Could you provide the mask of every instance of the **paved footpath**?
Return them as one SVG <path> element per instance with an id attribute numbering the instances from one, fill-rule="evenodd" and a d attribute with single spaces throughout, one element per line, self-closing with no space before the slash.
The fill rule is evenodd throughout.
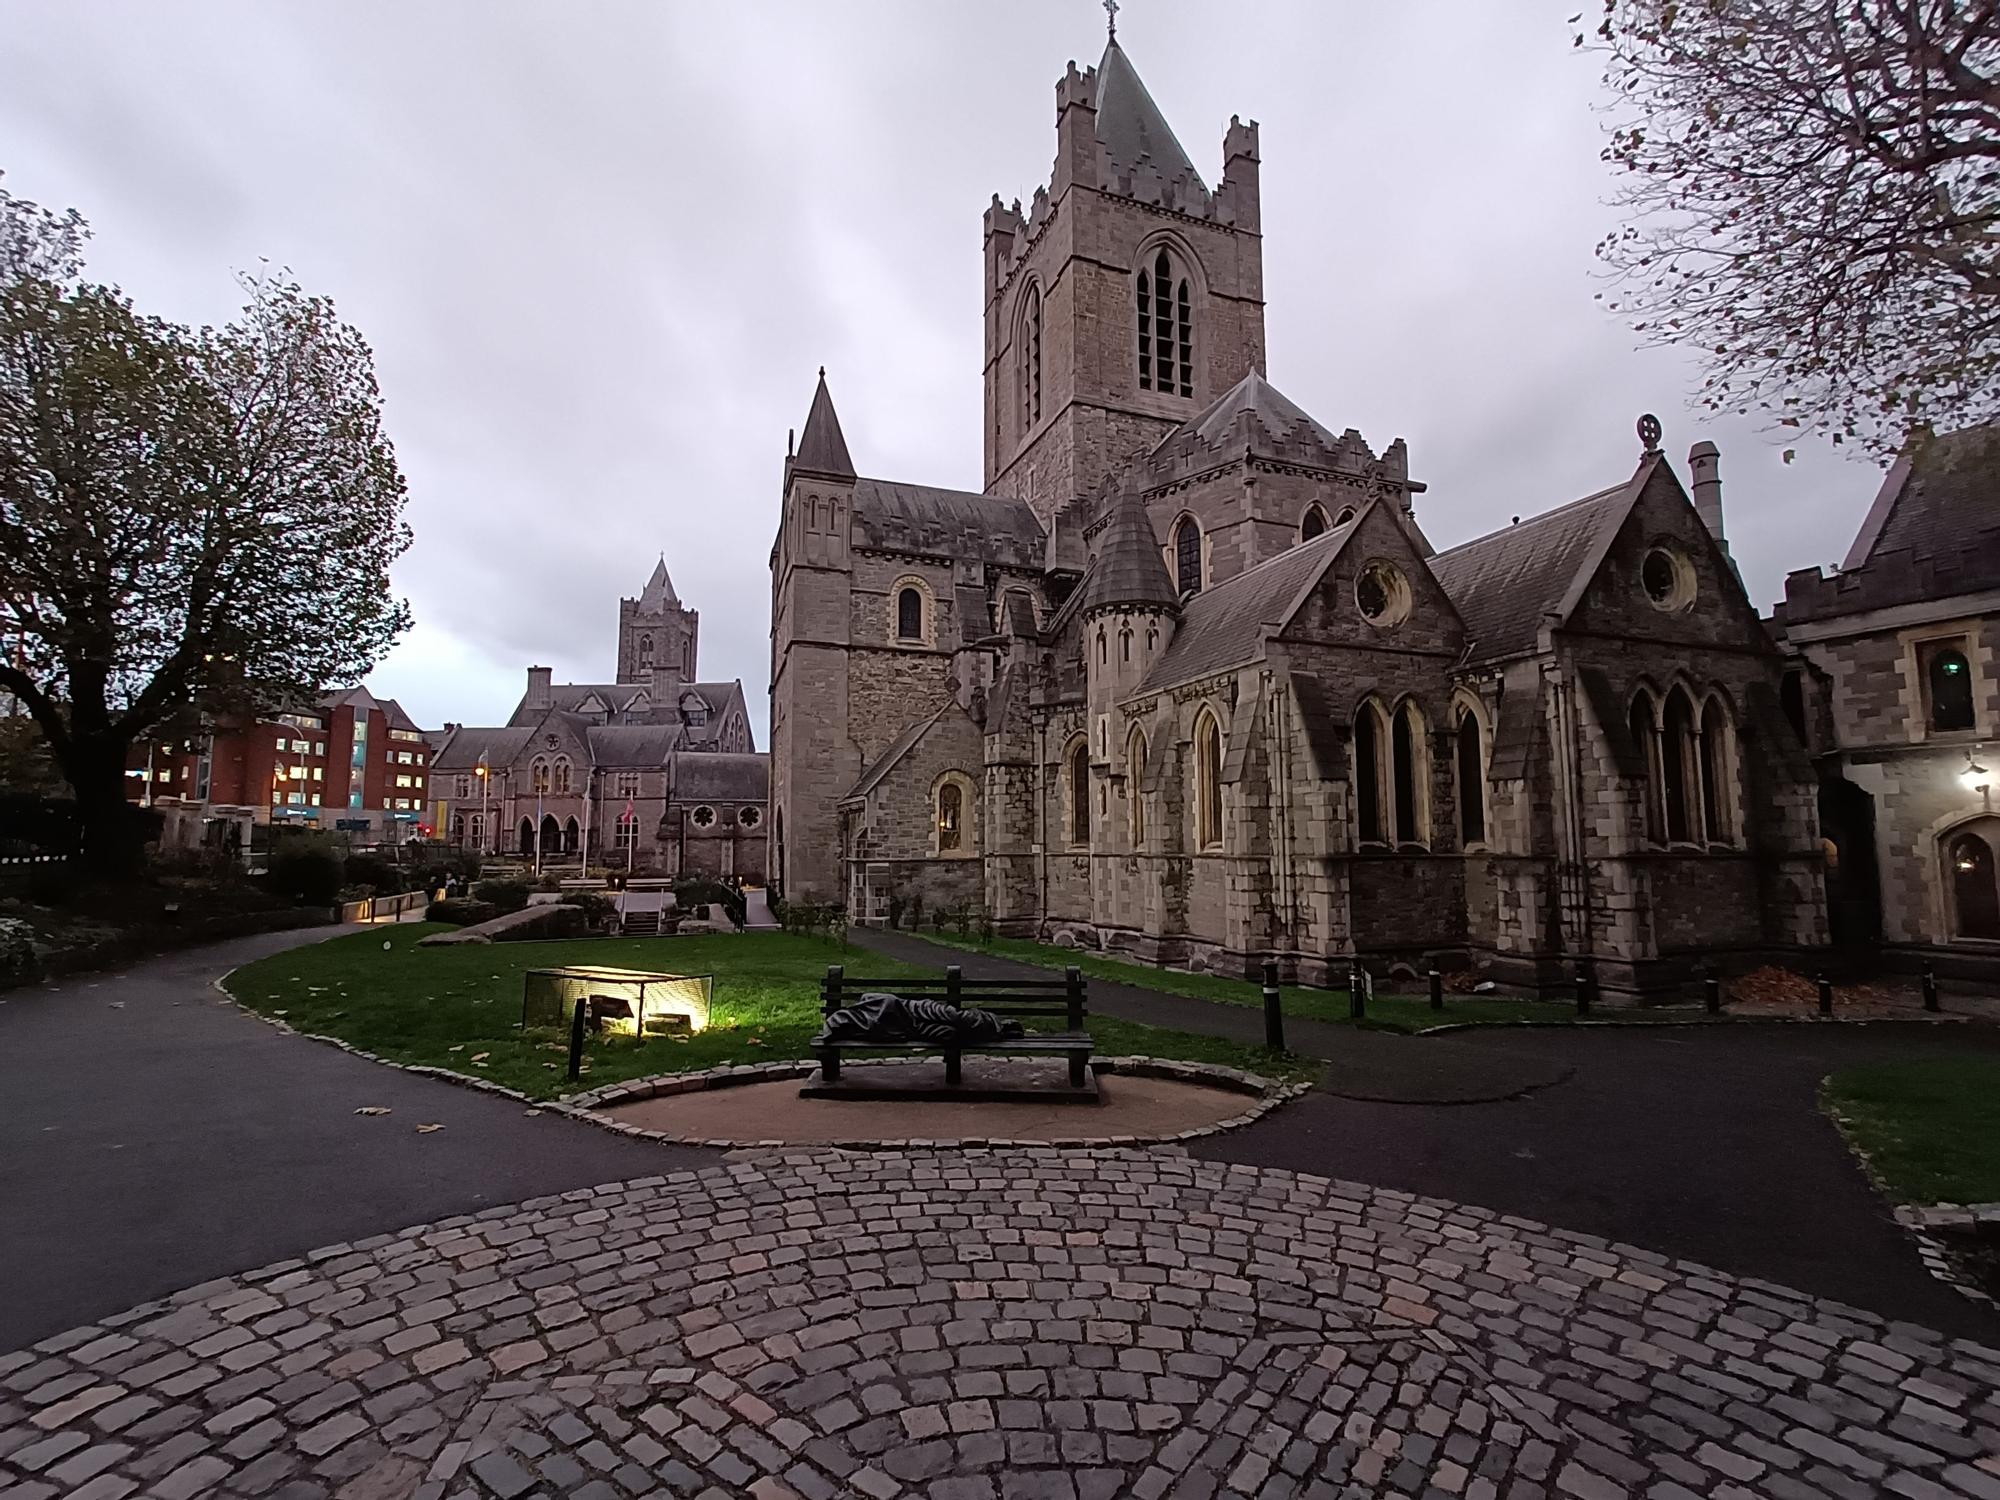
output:
<path id="1" fill-rule="evenodd" d="M 1519 1098 L 1432 1107 L 1316 1092 L 1248 1128 L 1201 1143 L 1195 1154 L 1220 1160 L 1318 1173 L 1464 1201 L 1644 1246 L 1998 1343 L 2000 1316 L 1933 1278 L 1817 1102 L 1818 1083 L 1830 1072 L 1857 1062 L 1980 1051 L 2000 1056 L 2000 1028 L 1909 1023 L 1638 1028 L 1485 1028 L 1436 1037 L 1410 1037 L 1287 1018 L 1287 1041 L 1303 1053 L 1340 1060 L 1342 1076 L 1366 1074 L 1409 1099 L 1431 1098 L 1454 1073 L 1474 1098 L 1482 1080 L 1541 1082 Z M 1091 1007 L 1113 1016 L 1252 1042 L 1263 1039 L 1259 1011 L 1091 979 Z M 856 932 L 855 942 L 916 964 L 962 963 L 968 975 L 1046 977 L 1048 971 L 892 934 Z"/>
<path id="2" fill-rule="evenodd" d="M 1792 1500 L 1989 1500 L 2000 1486 L 2000 1351 L 1584 1237 L 1388 1191 L 1150 1151 L 798 1153 L 567 1194 L 318 1253 L 86 1327 L 0 1361 L 0 1491 L 13 1500 L 155 1496 L 415 1497 L 662 1496 L 967 1500 L 1333 1500 L 1338 1497 Z"/>
<path id="3" fill-rule="evenodd" d="M 715 1159 L 712 1154 L 623 1140 L 558 1117 L 530 1114 L 513 1101 L 389 1069 L 278 1030 L 226 1002 L 211 985 L 227 968 L 334 932 L 318 929 L 263 936 L 153 960 L 120 974 L 80 975 L 52 988 L 0 993 L 0 1338 L 2 1352 L 151 1297 L 327 1244 L 530 1197 Z M 355 1116 L 364 1104 L 389 1107 L 388 1116 Z M 444 1130 L 419 1135 L 419 1123 L 442 1123 Z"/>

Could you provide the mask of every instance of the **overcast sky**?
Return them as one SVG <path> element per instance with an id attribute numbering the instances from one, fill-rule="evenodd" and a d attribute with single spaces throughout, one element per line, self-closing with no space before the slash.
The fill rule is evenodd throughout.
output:
<path id="1" fill-rule="evenodd" d="M 1093 0 L 682 3 L 678 0 L 0 0 L 0 167 L 15 194 L 84 211 L 96 230 L 90 268 L 152 311 L 192 322 L 225 320 L 238 301 L 231 272 L 267 257 L 334 299 L 373 344 L 417 540 L 396 571 L 418 625 L 369 682 L 425 723 L 502 721 L 533 661 L 586 681 L 611 675 L 619 594 L 636 594 L 662 550 L 682 599 L 702 611 L 701 675 L 744 680 L 764 744 L 769 574 L 787 429 L 800 425 L 823 363 L 858 468 L 877 476 L 974 489 L 981 483 L 980 217 L 993 191 L 1027 200 L 1050 173 L 1055 79 L 1101 54 L 1105 15 Z M 1692 408 L 1699 367 L 1679 351 L 1647 350 L 1597 302 L 1592 245 L 1610 224 L 1597 63 L 1570 45 L 1575 0 L 1126 0 L 1120 40 L 1210 184 L 1231 113 L 1261 121 L 1269 378 L 1328 426 L 1358 428 L 1376 449 L 1407 437 L 1423 527 L 1441 548 L 1620 480 L 1637 460 L 1636 416 L 1657 411 L 1676 467 L 1703 435 L 1722 445 L 1728 532 L 1755 602 L 1768 610 L 1788 569 L 1839 558 L 1879 480 L 1874 468 L 1809 444 L 1784 466 L 1785 438 Z"/>

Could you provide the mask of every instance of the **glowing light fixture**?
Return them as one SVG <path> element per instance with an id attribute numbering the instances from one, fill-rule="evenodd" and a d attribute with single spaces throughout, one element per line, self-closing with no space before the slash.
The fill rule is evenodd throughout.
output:
<path id="1" fill-rule="evenodd" d="M 525 977 L 522 1023 L 524 1027 L 566 1027 L 578 1003 L 586 1006 L 588 1025 L 604 1035 L 636 1037 L 697 1033 L 709 1026 L 713 975 L 687 976 L 599 966 L 579 966 L 529 970 Z"/>
<path id="2" fill-rule="evenodd" d="M 1977 761 L 1977 746 L 1967 750 L 1967 760 L 1965 768 L 1959 773 L 1960 780 L 1968 790 L 1984 793 L 1988 789 L 1991 777 L 1988 769 Z"/>

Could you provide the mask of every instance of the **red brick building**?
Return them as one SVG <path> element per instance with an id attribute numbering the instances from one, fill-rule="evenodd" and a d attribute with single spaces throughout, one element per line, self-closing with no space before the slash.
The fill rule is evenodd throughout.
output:
<path id="1" fill-rule="evenodd" d="M 394 700 L 381 700 L 357 687 L 313 707 L 266 716 L 250 723 L 220 724 L 196 738 L 136 745 L 128 772 L 128 793 L 134 800 L 168 808 L 201 809 L 208 819 L 324 828 L 348 833 L 360 842 L 401 842 L 433 833 L 425 819 L 431 752 L 424 734 Z"/>

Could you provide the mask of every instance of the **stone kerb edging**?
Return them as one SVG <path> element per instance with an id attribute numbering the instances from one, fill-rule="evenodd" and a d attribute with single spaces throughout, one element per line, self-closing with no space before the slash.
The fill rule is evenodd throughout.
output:
<path id="1" fill-rule="evenodd" d="M 678 1136 L 615 1120 L 599 1112 L 607 1104 L 747 1083 L 778 1081 L 810 1075 L 818 1066 L 807 1059 L 725 1066 L 694 1072 L 623 1081 L 554 1100 L 540 1099 L 489 1079 L 434 1065 L 404 1063 L 375 1054 L 337 1037 L 300 1030 L 282 1018 L 261 1013 L 234 997 L 225 986 L 233 968 L 211 982 L 215 990 L 243 1013 L 282 1032 L 330 1045 L 371 1063 L 508 1098 L 534 1110 L 565 1116 L 613 1133 L 664 1143 L 725 1149 L 900 1149 L 905 1148 L 1050 1146 L 1050 1142 L 989 1138 L 870 1140 L 804 1143 L 767 1139 L 743 1141 Z M 1310 1091 L 1311 1084 L 1285 1084 L 1227 1066 L 1136 1056 L 1094 1059 L 1091 1065 L 1102 1071 L 1182 1079 L 1258 1096 L 1246 1112 L 1221 1122 L 1163 1136 L 1114 1135 L 1061 1142 L 1064 1147 L 1124 1146 L 1181 1142 L 1247 1126 L 1281 1104 Z M 943 1061 L 936 1057 L 904 1059 L 908 1061 Z"/>
<path id="2" fill-rule="evenodd" d="M 1992 1306 L 2000 1306 L 2000 1301 L 1962 1274 L 1941 1236 L 2000 1232 L 2000 1203 L 1966 1205 L 1899 1205 L 1895 1217 L 1913 1235 L 1923 1264 L 1931 1274 L 1973 1300 Z"/>
<path id="3" fill-rule="evenodd" d="M 1285 1102 L 1309 1092 L 1311 1084 L 1287 1084 L 1228 1066 L 1142 1056 L 1094 1058 L 1090 1064 L 1100 1072 L 1158 1077 L 1216 1087 L 1253 1096 L 1243 1113 L 1212 1124 L 1160 1135 L 1107 1134 L 1056 1143 L 986 1136 L 923 1139 L 860 1137 L 813 1144 L 823 1149 L 871 1150 L 1041 1147 L 1088 1148 L 1180 1143 L 1248 1126 Z M 610 1119 L 596 1112 L 620 1104 L 737 1085 L 808 1077 L 818 1069 L 810 1060 L 789 1060 L 760 1064 L 726 1066 L 702 1071 L 623 1081 L 568 1097 L 551 1107 L 630 1136 L 666 1143 L 722 1149 L 780 1149 L 802 1143 L 771 1139 L 723 1139 L 682 1136 Z M 863 1068 L 896 1064 L 862 1063 L 848 1066 Z M 903 1059 L 937 1063 L 942 1057 Z"/>

